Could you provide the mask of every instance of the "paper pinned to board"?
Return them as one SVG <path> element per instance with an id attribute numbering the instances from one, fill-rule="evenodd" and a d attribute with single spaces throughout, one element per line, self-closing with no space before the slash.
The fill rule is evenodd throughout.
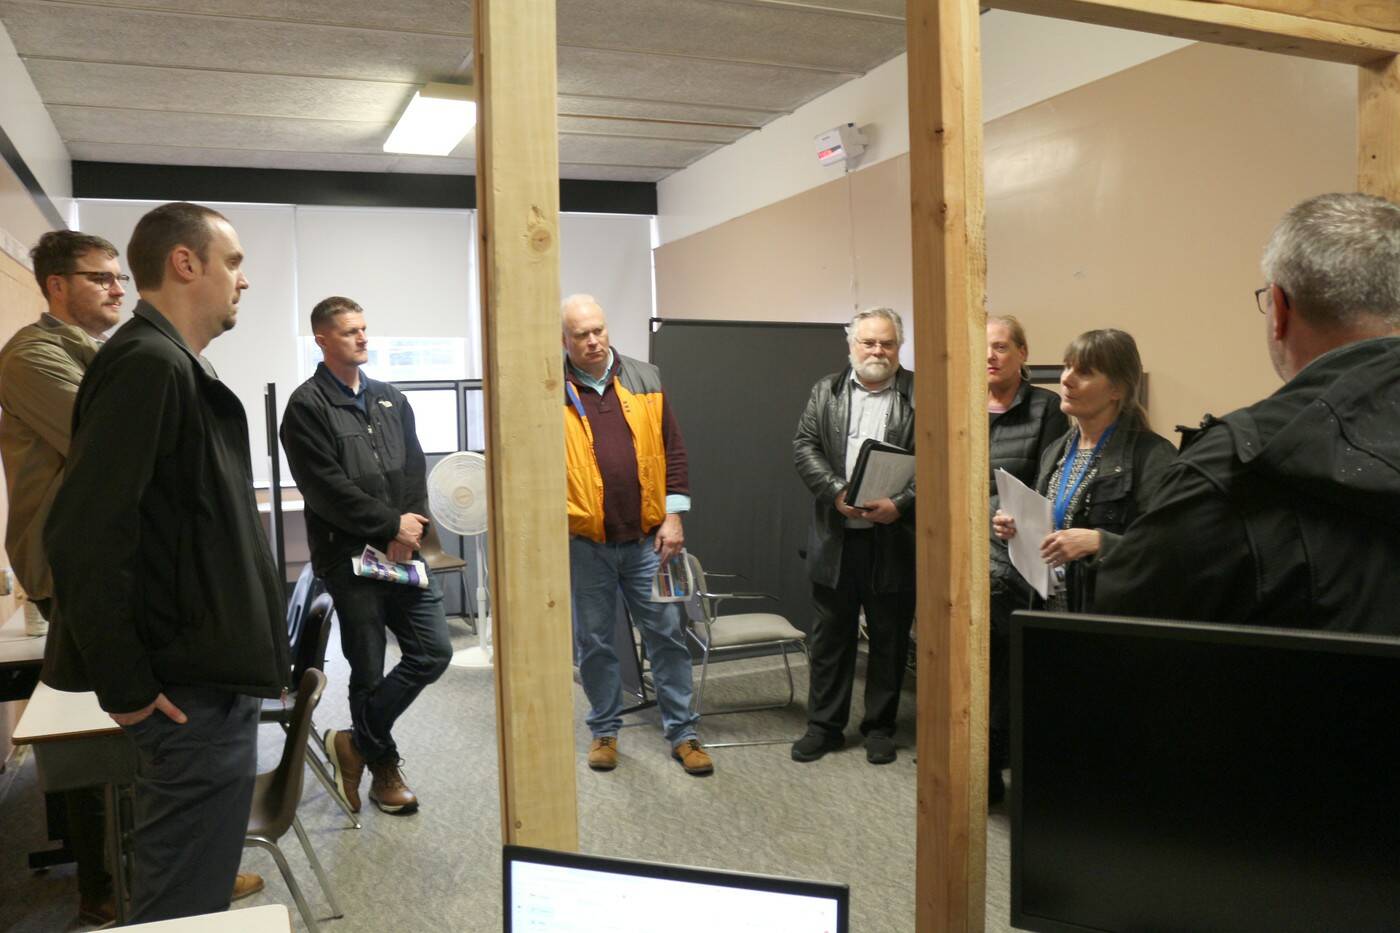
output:
<path id="1" fill-rule="evenodd" d="M 1000 510 L 1011 516 L 1015 521 L 1017 533 L 1007 544 L 1012 565 L 1043 599 L 1048 599 L 1051 583 L 1051 568 L 1040 555 L 1040 544 L 1052 530 L 1053 521 L 1051 501 L 1028 487 L 1013 475 L 1003 469 L 997 469 L 995 474 Z"/>

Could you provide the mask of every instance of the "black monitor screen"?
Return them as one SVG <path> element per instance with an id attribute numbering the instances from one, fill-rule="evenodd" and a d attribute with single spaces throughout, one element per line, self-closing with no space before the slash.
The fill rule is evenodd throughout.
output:
<path id="1" fill-rule="evenodd" d="M 1384 638 L 1042 613 L 1017 613 L 1012 630 L 1012 925 L 1031 931 L 1349 931 L 1400 930 L 1400 641 Z"/>
<path id="2" fill-rule="evenodd" d="M 849 933 L 848 886 L 593 856 L 508 845 L 504 849 L 505 933 L 703 933 Z"/>

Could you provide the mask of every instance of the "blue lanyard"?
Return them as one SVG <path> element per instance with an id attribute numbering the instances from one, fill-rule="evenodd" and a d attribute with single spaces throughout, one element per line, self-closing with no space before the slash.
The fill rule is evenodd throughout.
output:
<path id="1" fill-rule="evenodd" d="M 1105 430 L 1096 444 L 1088 461 L 1070 486 L 1070 475 L 1073 471 L 1073 465 L 1080 435 L 1077 429 L 1071 438 L 1062 466 L 1058 488 L 1053 503 L 1054 529 L 1062 529 L 1068 508 L 1076 493 L 1097 460 L 1103 448 L 1116 429 L 1116 422 Z"/>

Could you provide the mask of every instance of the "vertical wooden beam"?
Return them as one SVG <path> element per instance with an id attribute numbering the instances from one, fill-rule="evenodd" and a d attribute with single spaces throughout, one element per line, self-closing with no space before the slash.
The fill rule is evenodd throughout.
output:
<path id="1" fill-rule="evenodd" d="M 1376 63 L 1359 67 L 1358 122 L 1358 190 L 1400 203 L 1400 55 Z"/>
<path id="2" fill-rule="evenodd" d="M 572 700 L 571 631 L 563 436 L 559 290 L 555 0 L 476 0 L 474 39 L 479 122 L 477 129 L 477 183 L 484 376 L 489 476 L 489 533 L 503 841 L 567 850 L 577 849 L 577 809 Z"/>
<path id="3" fill-rule="evenodd" d="M 977 931 L 984 927 L 989 561 L 987 475 L 988 468 L 985 359 L 985 256 L 978 0 L 907 0 L 917 437 L 918 612 L 918 771 L 916 927 L 922 933 Z"/>

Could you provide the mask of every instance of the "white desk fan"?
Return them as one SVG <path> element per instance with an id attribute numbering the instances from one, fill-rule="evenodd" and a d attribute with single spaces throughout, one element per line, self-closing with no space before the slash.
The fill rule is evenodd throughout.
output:
<path id="1" fill-rule="evenodd" d="M 474 452 L 455 452 L 446 456 L 434 466 L 427 479 L 429 507 L 433 517 L 441 527 L 453 533 L 473 538 L 475 552 L 475 583 L 478 645 L 455 652 L 452 664 L 465 667 L 490 667 L 492 663 L 492 641 L 491 618 L 488 602 L 488 571 L 483 543 L 488 524 L 487 509 L 486 464 L 484 455 Z"/>

